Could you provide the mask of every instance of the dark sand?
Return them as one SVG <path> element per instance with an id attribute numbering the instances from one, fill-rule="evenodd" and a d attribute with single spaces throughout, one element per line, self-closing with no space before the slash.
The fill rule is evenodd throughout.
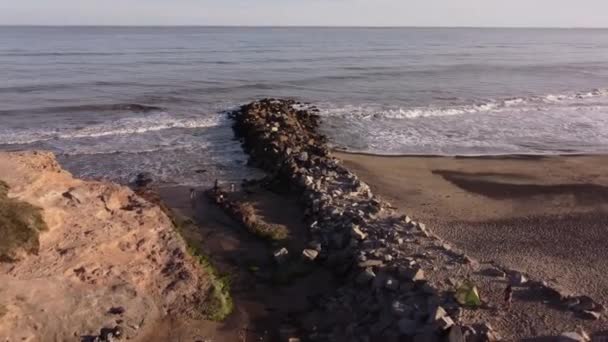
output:
<path id="1" fill-rule="evenodd" d="M 568 291 L 590 295 L 606 305 L 608 297 L 608 156 L 566 156 L 544 157 L 518 156 L 483 157 L 385 157 L 338 153 L 344 164 L 371 186 L 372 190 L 415 219 L 424 222 L 438 234 L 480 260 L 491 261 L 532 274 L 547 280 L 554 279 Z"/>
<path id="2" fill-rule="evenodd" d="M 276 267 L 271 253 L 285 246 L 297 259 L 308 240 L 307 236 L 308 228 L 303 222 L 303 211 L 294 198 L 278 195 L 256 187 L 241 196 L 253 205 L 257 214 L 268 223 L 285 226 L 289 231 L 289 238 L 278 242 L 269 242 L 251 234 L 207 200 L 201 188 L 193 207 L 189 197 L 189 189 L 185 187 L 166 187 L 157 189 L 163 201 L 180 216 L 192 218 L 196 224 L 188 227 L 182 232 L 191 245 L 194 245 L 207 254 L 214 265 L 220 272 L 229 276 L 231 281 L 231 292 L 235 306 L 234 313 L 221 323 L 212 323 L 204 321 L 194 322 L 195 328 L 202 329 L 201 336 L 202 340 L 227 341 L 274 341 L 279 339 L 273 332 L 302 323 L 303 315 L 311 310 L 311 298 L 316 298 L 338 286 L 329 271 L 319 267 L 310 273 L 288 279 L 288 283 L 272 281 L 269 276 Z M 172 322 L 167 322 L 167 330 L 179 330 L 181 326 Z"/>

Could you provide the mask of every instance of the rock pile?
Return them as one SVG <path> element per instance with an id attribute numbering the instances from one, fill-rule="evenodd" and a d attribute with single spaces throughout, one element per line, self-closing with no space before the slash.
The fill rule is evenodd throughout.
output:
<path id="1" fill-rule="evenodd" d="M 314 107 L 307 108 L 299 103 L 289 100 L 266 99 L 245 105 L 233 113 L 234 129 L 250 159 L 250 164 L 268 172 L 272 183 L 300 195 L 309 224 L 310 242 L 303 255 L 321 262 L 343 278 L 345 285 L 319 303 L 317 312 L 302 320 L 302 328 L 311 340 L 328 341 L 495 341 L 501 337 L 489 324 L 466 324 L 471 315 L 463 315 L 463 304 L 456 301 L 453 293 L 463 281 L 477 278 L 484 271 L 492 276 L 509 275 L 521 282 L 513 286 L 531 286 L 520 281 L 525 278 L 495 266 L 484 266 L 438 238 L 425 225 L 406 216 L 399 216 L 388 202 L 376 198 L 368 186 L 331 156 L 325 137 L 317 133 L 319 118 Z M 600 309 L 594 301 L 587 309 L 597 313 Z M 581 308 L 580 296 L 571 305 Z M 534 281 L 533 286 L 545 286 Z"/>

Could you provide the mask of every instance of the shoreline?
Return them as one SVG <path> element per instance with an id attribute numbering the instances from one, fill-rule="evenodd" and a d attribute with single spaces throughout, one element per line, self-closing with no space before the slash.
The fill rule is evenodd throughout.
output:
<path id="1" fill-rule="evenodd" d="M 447 155 L 437 154 L 379 154 L 361 151 L 355 151 L 333 148 L 331 150 L 333 153 L 374 157 L 393 158 L 406 158 L 410 157 L 427 158 L 442 158 L 465 159 L 540 159 L 556 157 L 578 157 L 601 156 L 608 155 L 608 151 L 595 153 L 591 152 L 555 153 L 557 154 L 527 153 L 516 153 L 494 154 L 456 154 L 452 155 L 446 154 Z"/>

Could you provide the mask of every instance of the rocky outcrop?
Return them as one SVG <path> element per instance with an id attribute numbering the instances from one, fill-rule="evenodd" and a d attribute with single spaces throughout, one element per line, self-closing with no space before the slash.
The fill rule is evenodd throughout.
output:
<path id="1" fill-rule="evenodd" d="M 266 99 L 245 105 L 233 113 L 234 129 L 250 158 L 250 164 L 268 171 L 268 184 L 276 189 L 287 189 L 299 195 L 306 210 L 310 240 L 305 255 L 311 255 L 344 279 L 344 285 L 318 304 L 317 311 L 304 318 L 300 327 L 310 340 L 351 341 L 395 341 L 399 340 L 430 341 L 491 341 L 501 339 L 489 321 L 514 330 L 517 325 L 497 319 L 496 311 L 510 304 L 511 288 L 533 291 L 540 301 L 552 302 L 565 309 L 567 298 L 580 307 L 581 297 L 563 295 L 543 281 L 530 281 L 517 272 L 504 269 L 496 265 L 478 262 L 439 238 L 423 224 L 397 213 L 390 204 L 374 196 L 369 187 L 332 157 L 324 137 L 317 132 L 319 121 L 314 109 L 289 100 Z M 483 300 L 454 295 L 466 288 L 464 284 L 481 284 L 488 297 Z M 599 314 L 604 307 L 589 299 L 588 309 Z M 477 287 L 469 289 L 477 295 Z M 512 286 L 505 288 L 510 278 Z M 474 310 L 482 306 L 487 310 Z"/>
<path id="2" fill-rule="evenodd" d="M 108 340 L 119 337 L 139 340 L 152 331 L 158 322 L 168 316 L 183 315 L 189 317 L 196 314 L 195 309 L 203 301 L 209 285 L 196 264 L 186 252 L 186 246 L 174 229 L 172 222 L 160 208 L 141 198 L 125 187 L 106 182 L 87 182 L 75 179 L 60 167 L 51 153 L 26 152 L 20 153 L 0 153 L 0 179 L 9 186 L 8 197 L 39 207 L 48 229 L 40 233 L 38 254 L 25 256 L 18 261 L 0 264 L 0 336 L 3 341 Z"/>

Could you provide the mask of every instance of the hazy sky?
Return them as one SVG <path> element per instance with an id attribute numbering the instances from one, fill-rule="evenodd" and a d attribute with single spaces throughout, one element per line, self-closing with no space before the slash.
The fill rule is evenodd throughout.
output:
<path id="1" fill-rule="evenodd" d="M 355 26 L 504 26 L 579 27 L 608 27 L 608 0 L 0 0 L 0 24 L 79 25 L 294 25 Z"/>

